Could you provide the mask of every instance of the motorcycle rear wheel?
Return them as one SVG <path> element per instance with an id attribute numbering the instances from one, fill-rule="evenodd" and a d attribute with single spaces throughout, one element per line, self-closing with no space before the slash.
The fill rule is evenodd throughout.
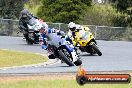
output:
<path id="1" fill-rule="evenodd" d="M 26 40 L 26 41 L 28 45 L 32 45 L 34 43 L 32 41 L 28 40 Z"/>
<path id="2" fill-rule="evenodd" d="M 102 54 L 98 47 L 97 47 L 95 43 L 94 42 L 91 46 L 96 52 L 100 57 Z"/>
<path id="3" fill-rule="evenodd" d="M 30 39 L 28 34 L 24 34 L 24 36 L 26 40 L 27 44 L 32 45 L 33 43 L 34 42 Z"/>

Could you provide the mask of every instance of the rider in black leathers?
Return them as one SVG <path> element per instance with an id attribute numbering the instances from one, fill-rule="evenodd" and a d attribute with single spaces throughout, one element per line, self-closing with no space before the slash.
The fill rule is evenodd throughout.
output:
<path id="1" fill-rule="evenodd" d="M 28 35 L 28 26 L 27 25 L 30 19 L 33 17 L 37 19 L 39 18 L 36 17 L 32 15 L 34 14 L 31 13 L 26 9 L 22 10 L 20 13 L 19 24 L 19 28 L 20 30 L 23 34 L 27 41 L 29 40 Z"/>

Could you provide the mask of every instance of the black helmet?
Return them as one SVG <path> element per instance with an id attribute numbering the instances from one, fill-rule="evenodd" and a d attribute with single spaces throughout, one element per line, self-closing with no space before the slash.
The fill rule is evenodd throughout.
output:
<path id="1" fill-rule="evenodd" d="M 25 9 L 21 11 L 21 17 L 23 18 L 27 18 L 30 13 L 27 9 Z"/>

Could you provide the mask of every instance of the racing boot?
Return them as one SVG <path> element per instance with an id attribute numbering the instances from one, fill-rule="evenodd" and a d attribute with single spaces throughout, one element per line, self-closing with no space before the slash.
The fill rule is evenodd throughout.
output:
<path id="1" fill-rule="evenodd" d="M 53 54 L 51 54 L 47 57 L 50 59 L 55 59 L 57 57 Z"/>

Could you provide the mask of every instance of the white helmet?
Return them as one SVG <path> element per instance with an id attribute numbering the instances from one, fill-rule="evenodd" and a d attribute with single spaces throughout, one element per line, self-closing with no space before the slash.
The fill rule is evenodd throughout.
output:
<path id="1" fill-rule="evenodd" d="M 68 26 L 71 31 L 75 31 L 76 27 L 76 24 L 72 22 L 71 21 L 68 25 Z"/>
<path id="2" fill-rule="evenodd" d="M 75 23 L 71 22 L 68 24 L 69 29 L 70 28 L 71 28 L 75 27 Z"/>

